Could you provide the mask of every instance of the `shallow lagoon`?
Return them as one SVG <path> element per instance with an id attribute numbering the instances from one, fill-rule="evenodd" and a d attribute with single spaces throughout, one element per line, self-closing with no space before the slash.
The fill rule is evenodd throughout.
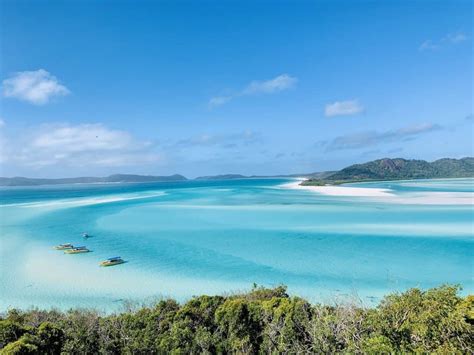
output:
<path id="1" fill-rule="evenodd" d="M 396 200 L 349 196 L 327 196 L 311 191 L 283 188 L 288 179 L 250 179 L 245 180 L 165 183 L 51 186 L 1 189 L 0 224 L 0 310 L 10 307 L 95 307 L 106 310 L 118 309 L 124 300 L 145 301 L 158 297 L 170 296 L 182 300 L 201 293 L 213 294 L 248 289 L 254 283 L 265 285 L 287 284 L 291 293 L 324 302 L 355 297 L 368 305 L 376 304 L 384 294 L 414 286 L 431 287 L 446 283 L 462 284 L 465 293 L 473 293 L 474 204 L 433 204 L 438 193 L 452 194 L 473 200 L 474 179 L 430 180 L 351 184 L 355 187 L 390 189 Z M 52 249 L 54 245 L 67 242 L 87 246 L 94 252 L 81 255 L 67 255 Z M 99 268 L 99 261 L 119 254 L 129 262 L 112 268 Z M 81 236 L 84 231 L 94 236 L 86 241 Z"/>

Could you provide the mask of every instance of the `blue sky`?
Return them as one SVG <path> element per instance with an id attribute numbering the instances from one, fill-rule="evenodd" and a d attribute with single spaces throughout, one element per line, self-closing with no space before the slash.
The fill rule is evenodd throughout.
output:
<path id="1" fill-rule="evenodd" d="M 1 1 L 1 70 L 2 94 L 0 112 L 1 175 L 48 177 L 106 175 L 112 173 L 168 174 L 180 173 L 189 177 L 225 173 L 260 174 L 296 173 L 329 170 L 382 157 L 398 157 L 428 159 L 473 155 L 472 1 L 117 1 Z"/>

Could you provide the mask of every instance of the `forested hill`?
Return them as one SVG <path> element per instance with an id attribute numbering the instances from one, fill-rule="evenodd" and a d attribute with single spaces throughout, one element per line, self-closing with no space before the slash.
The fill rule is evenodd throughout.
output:
<path id="1" fill-rule="evenodd" d="M 395 159 L 385 158 L 361 164 L 352 165 L 324 178 L 324 181 L 331 182 L 359 181 L 378 180 L 420 179 L 435 178 L 449 178 L 474 177 L 474 158 L 470 157 L 459 159 L 452 159 L 446 158 L 430 162 L 422 160 L 408 160 L 399 158 Z"/>
<path id="2" fill-rule="evenodd" d="M 219 180 L 272 177 L 286 177 L 305 176 L 310 178 L 302 184 L 342 183 L 352 181 L 389 180 L 409 179 L 474 177 L 474 158 L 468 157 L 460 159 L 452 159 L 446 158 L 437 160 L 431 163 L 423 160 L 390 159 L 386 158 L 377 160 L 362 164 L 355 164 L 336 172 L 330 171 L 305 174 L 267 176 L 246 176 L 238 174 L 230 174 L 198 177 L 194 180 Z M 50 179 L 18 177 L 7 178 L 0 176 L 0 186 L 26 186 L 49 185 L 83 183 L 110 183 L 184 181 L 188 178 L 178 174 L 167 176 L 137 175 L 125 174 L 116 174 L 105 177 L 85 177 Z"/>

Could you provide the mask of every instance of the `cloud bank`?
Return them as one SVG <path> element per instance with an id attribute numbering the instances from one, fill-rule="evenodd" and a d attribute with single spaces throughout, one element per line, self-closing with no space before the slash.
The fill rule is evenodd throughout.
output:
<path id="1" fill-rule="evenodd" d="M 28 71 L 18 72 L 11 76 L 10 78 L 3 80 L 3 95 L 8 98 L 14 98 L 37 105 L 42 105 L 48 103 L 53 97 L 69 95 L 70 91 L 57 80 L 58 79 L 44 69 L 40 69 L 36 71 Z"/>
<path id="2" fill-rule="evenodd" d="M 317 145 L 324 146 L 327 152 L 339 150 L 356 149 L 365 148 L 385 143 L 400 141 L 406 141 L 415 139 L 420 135 L 437 130 L 441 129 L 441 126 L 429 123 L 422 123 L 424 124 L 413 125 L 393 130 L 389 130 L 381 132 L 375 131 L 366 131 L 347 135 L 339 136 L 328 142 L 317 142 Z"/>
<path id="3" fill-rule="evenodd" d="M 112 167 L 131 166 L 158 161 L 160 156 L 152 151 L 153 145 L 149 142 L 143 142 L 136 139 L 127 132 L 108 128 L 101 124 L 81 124 L 77 125 L 61 124 L 48 124 L 40 127 L 20 137 L 8 140 L 3 136 L 2 141 L 2 161 L 16 165 L 36 169 L 56 166 L 62 168 L 72 168 L 92 166 L 97 167 Z"/>

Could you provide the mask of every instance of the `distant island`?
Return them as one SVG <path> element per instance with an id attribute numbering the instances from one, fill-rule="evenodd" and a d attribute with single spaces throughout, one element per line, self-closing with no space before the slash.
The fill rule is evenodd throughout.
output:
<path id="1" fill-rule="evenodd" d="M 454 159 L 446 158 L 437 160 L 431 163 L 423 160 L 410 160 L 399 158 L 393 159 L 385 158 L 361 164 L 355 164 L 338 171 L 327 171 L 301 174 L 279 175 L 255 175 L 247 176 L 239 174 L 227 174 L 197 177 L 193 180 L 224 180 L 258 178 L 281 178 L 300 177 L 307 178 L 301 185 L 323 185 L 330 184 L 334 185 L 353 182 L 413 179 L 448 178 L 474 177 L 474 157 L 468 157 L 460 159 Z M 121 174 L 116 174 L 105 177 L 83 177 L 47 179 L 49 178 L 0 177 L 0 186 L 30 186 L 87 183 L 132 183 L 189 181 L 185 176 L 178 174 L 164 176 Z"/>
<path id="2" fill-rule="evenodd" d="M 167 176 L 154 176 L 142 175 L 120 174 L 115 174 L 107 177 L 87 177 L 65 178 L 50 179 L 44 178 L 37 178 L 15 177 L 10 178 L 0 177 L 0 186 L 28 186 L 51 185 L 87 183 L 115 183 L 138 182 L 154 182 L 177 181 L 183 181 L 188 180 L 183 176 L 178 174 Z"/>
<path id="3" fill-rule="evenodd" d="M 263 178 L 278 178 L 305 177 L 315 179 L 321 179 L 335 172 L 319 172 L 307 174 L 276 175 L 260 176 L 257 175 L 247 176 L 239 174 L 227 174 L 208 176 L 201 176 L 194 179 L 189 179 L 182 175 L 178 174 L 167 176 L 139 175 L 125 174 L 116 174 L 105 177 L 86 177 L 64 178 L 44 178 L 10 177 L 0 177 L 0 186 L 33 186 L 50 185 L 73 184 L 121 183 L 134 183 L 157 182 L 168 182 L 187 181 L 194 180 L 198 181 L 215 180 L 231 180 L 240 179 Z"/>
<path id="4" fill-rule="evenodd" d="M 470 157 L 459 159 L 453 159 L 445 158 L 430 162 L 422 160 L 409 160 L 400 158 L 392 159 L 386 158 L 373 161 L 362 164 L 355 164 L 322 178 L 312 177 L 302 182 L 301 185 L 308 186 L 334 185 L 353 182 L 421 179 L 446 178 L 457 178 L 474 177 L 474 158 Z"/>

